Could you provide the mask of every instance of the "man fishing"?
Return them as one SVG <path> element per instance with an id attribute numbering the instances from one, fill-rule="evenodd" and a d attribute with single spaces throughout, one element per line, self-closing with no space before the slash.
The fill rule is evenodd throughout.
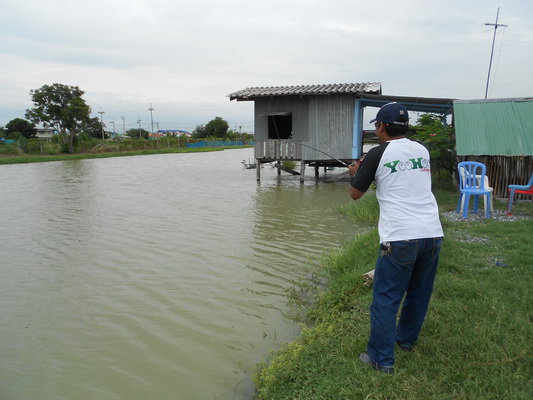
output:
<path id="1" fill-rule="evenodd" d="M 370 123 L 375 123 L 375 129 L 380 145 L 370 150 L 363 161 L 349 165 L 351 180 L 350 193 L 352 199 L 356 200 L 362 197 L 373 181 L 377 187 L 376 193 L 380 208 L 378 229 L 380 238 L 380 249 L 375 268 L 372 303 L 370 307 L 370 335 L 366 351 L 360 355 L 359 360 L 380 372 L 392 374 L 394 370 L 394 358 L 395 343 L 403 351 L 412 351 L 424 321 L 432 293 L 443 237 L 437 204 L 431 190 L 430 154 L 424 145 L 406 138 L 409 120 L 407 109 L 397 102 L 385 104 Z M 397 322 L 397 312 L 402 299 L 404 299 L 400 316 Z"/>

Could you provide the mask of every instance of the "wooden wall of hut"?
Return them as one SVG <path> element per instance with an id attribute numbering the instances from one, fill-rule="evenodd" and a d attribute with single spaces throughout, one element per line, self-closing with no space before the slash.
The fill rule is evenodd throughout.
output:
<path id="1" fill-rule="evenodd" d="M 458 156 L 458 162 L 465 161 L 477 161 L 486 165 L 490 185 L 493 189 L 493 196 L 496 198 L 508 198 L 508 185 L 512 184 L 523 185 L 527 184 L 533 172 L 533 156 Z M 530 199 L 531 195 L 516 194 L 516 199 Z"/>

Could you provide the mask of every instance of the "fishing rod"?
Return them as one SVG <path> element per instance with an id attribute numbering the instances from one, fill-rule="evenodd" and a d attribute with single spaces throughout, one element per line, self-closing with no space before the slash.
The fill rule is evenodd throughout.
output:
<path id="1" fill-rule="evenodd" d="M 349 164 L 337 158 L 332 156 L 329 154 L 314 147 L 304 144 L 300 142 L 296 142 L 298 143 L 302 146 L 309 148 L 323 154 L 332 159 L 342 164 L 347 167 L 349 167 Z M 274 118 L 272 118 L 272 123 L 273 121 L 275 131 L 279 141 L 280 140 L 281 140 L 276 122 Z M 270 152 L 270 148 L 268 152 Z"/>
<path id="2" fill-rule="evenodd" d="M 323 154 L 332 159 L 342 164 L 347 167 L 349 167 L 349 164 L 337 158 L 332 156 L 329 154 L 314 147 L 304 144 L 300 142 L 295 142 L 304 147 L 305 147 L 309 148 Z M 270 153 L 270 149 L 271 150 L 276 146 L 272 146 L 267 152 L 266 154 Z"/>
<path id="3" fill-rule="evenodd" d="M 349 167 L 349 164 L 335 157 L 334 157 L 327 153 L 311 146 L 301 143 L 299 143 L 300 145 L 311 149 L 323 154 L 336 161 L 337 161 L 347 167 Z"/>

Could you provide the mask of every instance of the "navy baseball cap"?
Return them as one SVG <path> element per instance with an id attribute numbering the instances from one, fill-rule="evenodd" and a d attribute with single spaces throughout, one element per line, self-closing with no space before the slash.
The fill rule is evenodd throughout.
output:
<path id="1" fill-rule="evenodd" d="M 377 114 L 375 118 L 370 121 L 370 123 L 378 122 L 382 122 L 388 124 L 400 125 L 403 126 L 408 125 L 409 117 L 407 109 L 401 104 L 396 102 L 391 102 L 381 107 Z"/>

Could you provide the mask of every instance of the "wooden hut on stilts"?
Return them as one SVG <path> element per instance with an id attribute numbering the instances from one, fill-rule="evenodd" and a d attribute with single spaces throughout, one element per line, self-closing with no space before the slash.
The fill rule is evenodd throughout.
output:
<path id="1" fill-rule="evenodd" d="M 230 100 L 243 101 L 254 101 L 255 139 L 255 159 L 258 167 L 263 163 L 275 162 L 280 172 L 282 161 L 300 161 L 300 181 L 304 182 L 306 166 L 314 167 L 316 177 L 320 167 L 343 167 L 362 156 L 363 152 L 364 120 L 364 111 L 366 107 L 378 108 L 391 101 L 399 101 L 411 111 L 429 112 L 447 115 L 452 112 L 452 99 L 427 98 L 383 95 L 380 82 L 362 83 L 265 87 L 256 87 L 240 90 L 229 95 Z M 257 169 L 257 180 L 260 180 L 260 168 Z"/>

